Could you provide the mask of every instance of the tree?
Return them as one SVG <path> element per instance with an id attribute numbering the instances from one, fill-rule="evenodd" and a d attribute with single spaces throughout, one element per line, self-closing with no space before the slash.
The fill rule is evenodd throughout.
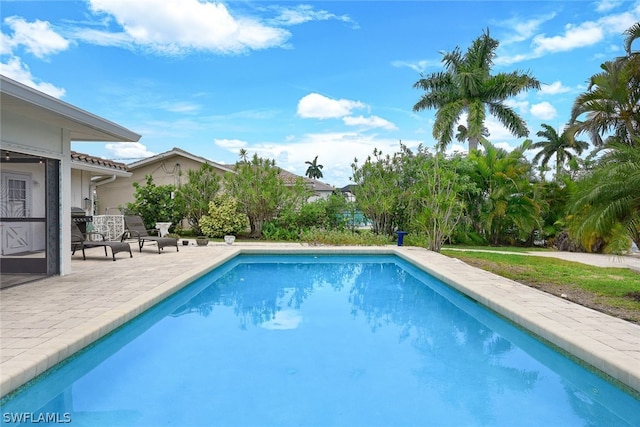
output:
<path id="1" fill-rule="evenodd" d="M 578 183 L 578 189 L 573 195 L 571 201 L 572 220 L 570 230 L 582 243 L 585 248 L 591 249 L 595 238 L 605 238 L 605 251 L 622 254 L 628 250 L 631 239 L 640 247 L 640 149 L 624 144 L 612 143 L 590 175 Z"/>
<path id="2" fill-rule="evenodd" d="M 183 207 L 180 200 L 174 197 L 176 190 L 175 186 L 171 185 L 165 185 L 155 186 L 152 175 L 146 175 L 146 185 L 141 185 L 137 182 L 132 183 L 135 189 L 134 196 L 136 200 L 132 203 L 127 203 L 127 210 L 133 213 L 141 216 L 147 229 L 154 229 L 156 222 L 172 222 L 171 231 L 183 220 Z"/>
<path id="3" fill-rule="evenodd" d="M 319 165 L 317 164 L 317 160 L 318 156 L 316 156 L 312 162 L 308 161 L 304 162 L 309 165 L 305 173 L 306 176 L 311 179 L 318 179 L 323 177 L 323 175 L 322 171 L 323 165 Z"/>
<path id="4" fill-rule="evenodd" d="M 480 191 L 469 195 L 467 206 L 475 224 L 476 230 L 483 234 L 491 244 L 511 244 L 530 240 L 535 230 L 539 230 L 542 226 L 541 215 L 541 206 L 535 198 L 531 166 L 522 155 L 528 147 L 529 142 L 526 143 L 509 153 L 490 144 L 484 144 L 484 152 L 478 150 L 470 154 L 469 159 L 475 166 L 471 173 L 471 179 Z"/>
<path id="5" fill-rule="evenodd" d="M 640 25 L 636 24 L 626 31 L 625 48 L 627 55 L 601 64 L 601 71 L 590 78 L 587 92 L 582 94 L 577 97 L 572 108 L 570 125 L 576 134 L 587 133 L 595 147 L 601 147 L 608 141 L 613 141 L 637 147 L 637 138 L 640 133 L 640 52 L 632 51 L 632 44 L 640 35 Z"/>
<path id="6" fill-rule="evenodd" d="M 560 179 L 564 164 L 568 160 L 575 159 L 574 150 L 576 155 L 580 155 L 583 151 L 588 148 L 588 143 L 574 138 L 575 134 L 566 128 L 560 135 L 552 126 L 546 124 L 542 124 L 543 130 L 539 131 L 535 134 L 543 139 L 532 144 L 529 149 L 540 149 L 533 159 L 533 163 L 540 163 L 544 169 L 552 157 L 555 157 L 556 166 L 555 177 L 556 181 Z"/>
<path id="7" fill-rule="evenodd" d="M 587 250 L 620 253 L 628 250 L 630 240 L 640 244 L 640 122 L 640 52 L 632 50 L 633 42 L 640 37 L 640 23 L 636 23 L 624 32 L 625 55 L 606 62 L 601 65 L 602 72 L 590 77 L 588 91 L 578 96 L 574 103 L 571 119 L 572 129 L 577 133 L 587 133 L 602 155 L 591 170 L 587 171 L 577 183 L 577 189 L 573 192 L 570 205 L 569 230 Z"/>
<path id="8" fill-rule="evenodd" d="M 352 164 L 352 179 L 355 184 L 354 189 L 357 206 L 372 223 L 372 231 L 377 234 L 383 233 L 391 236 L 397 224 L 397 208 L 402 193 L 398 180 L 399 156 L 386 155 L 374 148 L 373 157 L 368 156 L 365 162 L 360 166 L 356 158 Z"/>
<path id="9" fill-rule="evenodd" d="M 235 173 L 228 172 L 224 177 L 225 191 L 237 199 L 240 206 L 239 210 L 248 216 L 252 237 L 261 237 L 264 222 L 273 219 L 279 212 L 287 206 L 299 206 L 308 196 L 308 191 L 302 179 L 298 178 L 295 184 L 291 186 L 287 186 L 280 176 L 280 170 L 275 164 L 274 160 L 259 158 L 256 153 L 250 161 L 246 161 L 246 153 L 235 165 Z"/>
<path id="10" fill-rule="evenodd" d="M 200 218 L 209 213 L 209 202 L 214 199 L 221 187 L 220 183 L 221 179 L 211 164 L 202 164 L 199 170 L 188 170 L 188 182 L 180 187 L 178 191 L 178 196 L 181 200 L 184 206 L 184 215 L 191 227 L 197 235 L 203 234 L 199 224 Z"/>
<path id="11" fill-rule="evenodd" d="M 439 252 L 445 241 L 451 237 L 458 222 L 464 211 L 464 204 L 459 196 L 464 176 L 457 173 L 452 162 L 445 158 L 442 153 L 437 153 L 433 156 L 415 156 L 419 163 L 417 171 L 410 204 L 412 229 L 426 235 L 429 250 Z"/>
<path id="12" fill-rule="evenodd" d="M 463 114 L 467 114 L 466 136 L 469 142 L 469 152 L 476 150 L 479 142 L 483 139 L 484 124 L 487 111 L 496 118 L 513 134 L 518 137 L 525 137 L 529 133 L 524 120 L 511 108 L 504 104 L 505 100 L 527 89 L 540 89 L 540 82 L 527 73 L 518 72 L 491 74 L 491 68 L 499 42 L 490 37 L 488 29 L 481 37 L 477 38 L 464 54 L 457 46 L 453 52 L 444 53 L 442 61 L 446 70 L 423 76 L 413 86 L 426 92 L 412 108 L 416 112 L 433 108 L 437 109 L 433 130 L 433 135 L 441 147 L 446 147 L 453 139 L 457 124 Z"/>

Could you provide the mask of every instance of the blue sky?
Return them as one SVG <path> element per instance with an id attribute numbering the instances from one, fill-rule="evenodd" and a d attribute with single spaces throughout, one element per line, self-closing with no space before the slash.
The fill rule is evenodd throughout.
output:
<path id="1" fill-rule="evenodd" d="M 508 101 L 527 122 L 532 140 L 543 122 L 560 129 L 568 120 L 572 102 L 586 88 L 589 77 L 598 72 L 601 63 L 622 54 L 622 32 L 640 20 L 640 1 L 320 1 L 253 1 L 157 0 L 1 1 L 0 73 L 142 134 L 139 143 L 73 142 L 73 150 L 126 163 L 177 147 L 220 163 L 235 163 L 240 148 L 273 159 L 283 168 L 303 176 L 308 162 L 316 156 L 325 169 L 323 181 L 339 187 L 349 184 L 353 159 L 363 160 L 376 148 L 388 154 L 398 150 L 400 141 L 409 146 L 433 146 L 432 128 L 434 111 L 411 112 L 422 92 L 412 87 L 421 75 L 441 70 L 441 53 L 459 47 L 464 50 L 487 28 L 500 43 L 493 72 L 528 71 L 543 83 L 541 91 L 531 91 Z M 487 123 L 492 143 L 506 148 L 518 146 L 524 140 L 515 138 L 490 118 Z M 454 144 L 449 149 L 463 151 L 466 147 Z"/>

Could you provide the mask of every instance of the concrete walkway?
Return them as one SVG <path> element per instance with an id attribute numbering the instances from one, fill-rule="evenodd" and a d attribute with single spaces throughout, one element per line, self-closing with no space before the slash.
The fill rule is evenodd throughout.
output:
<path id="1" fill-rule="evenodd" d="M 141 253 L 134 251 L 132 259 L 122 252 L 115 263 L 99 249 L 88 250 L 86 262 L 77 253 L 72 259 L 73 274 L 49 278 L 0 291 L 0 394 L 5 395 L 126 322 L 189 283 L 195 278 L 241 253 L 265 252 L 270 253 L 368 253 L 395 254 L 424 269 L 488 307 L 640 393 L 640 326 L 592 310 L 467 265 L 457 260 L 421 248 L 388 246 L 378 247 L 313 247 L 296 244 L 235 243 L 232 247 L 221 243 L 210 243 L 208 247 L 181 246 L 179 252 L 167 247 L 161 255 L 151 246 Z"/>

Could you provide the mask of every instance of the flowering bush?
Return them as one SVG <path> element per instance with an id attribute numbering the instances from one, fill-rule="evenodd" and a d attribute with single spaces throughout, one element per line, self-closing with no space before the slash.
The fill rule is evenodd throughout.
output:
<path id="1" fill-rule="evenodd" d="M 225 193 L 216 195 L 209 203 L 209 214 L 201 217 L 199 221 L 199 227 L 204 235 L 211 237 L 222 237 L 229 234 L 236 235 L 246 231 L 249 225 L 248 217 L 243 213 L 239 212 L 239 202 L 233 197 Z"/>

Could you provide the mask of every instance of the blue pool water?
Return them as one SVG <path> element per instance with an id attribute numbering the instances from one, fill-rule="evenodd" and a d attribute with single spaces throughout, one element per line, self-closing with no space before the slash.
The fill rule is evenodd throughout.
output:
<path id="1" fill-rule="evenodd" d="M 284 426 L 640 426 L 640 401 L 586 370 L 415 267 L 393 256 L 241 256 L 213 271 L 2 402 L 2 423 L 8 423 L 9 416 L 56 417 L 58 421 L 71 419 L 71 426 L 167 426 Z"/>

